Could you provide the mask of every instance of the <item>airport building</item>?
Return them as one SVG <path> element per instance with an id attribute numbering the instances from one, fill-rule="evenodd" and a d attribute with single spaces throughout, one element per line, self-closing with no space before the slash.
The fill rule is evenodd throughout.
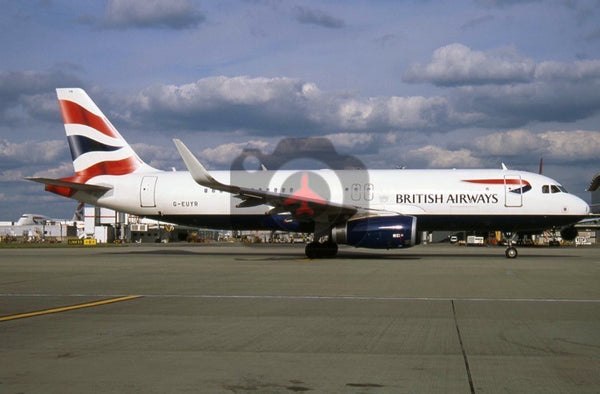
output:
<path id="1" fill-rule="evenodd" d="M 84 211 L 84 237 L 95 238 L 98 243 L 126 242 L 145 243 L 164 243 L 178 241 L 193 241 L 216 240 L 219 236 L 219 232 L 181 226 L 115 211 L 111 209 L 91 206 L 85 206 Z"/>
<path id="2" fill-rule="evenodd" d="M 72 220 L 70 221 L 50 218 L 46 216 L 38 214 L 30 214 L 28 213 L 21 216 L 16 222 L 8 221 L 4 221 L 0 222 L 0 240 L 7 242 L 63 242 L 72 237 L 76 238 L 83 232 L 83 223 Z"/>
<path id="3" fill-rule="evenodd" d="M 591 202 L 590 207 L 592 213 L 600 214 L 600 171 L 593 178 L 590 184 L 587 189 L 587 191 L 591 192 Z"/>

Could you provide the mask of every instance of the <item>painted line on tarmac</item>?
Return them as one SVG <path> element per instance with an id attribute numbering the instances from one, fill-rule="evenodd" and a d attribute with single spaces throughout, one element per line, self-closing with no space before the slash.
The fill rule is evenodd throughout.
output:
<path id="1" fill-rule="evenodd" d="M 79 309 L 98 306 L 140 298 L 142 296 L 136 295 L 130 296 L 123 296 L 115 298 L 111 298 L 103 300 L 68 306 L 37 311 L 19 314 L 11 315 L 0 317 L 0 322 L 31 317 L 74 310 Z"/>
<path id="2" fill-rule="evenodd" d="M 475 394 L 475 391 L 470 368 L 467 354 L 464 345 L 458 321 L 456 314 L 456 310 L 455 305 L 453 300 L 451 302 L 453 317 L 458 338 L 462 353 L 470 389 L 471 394 Z"/>
<path id="3" fill-rule="evenodd" d="M 529 302 L 552 303 L 600 303 L 600 299 L 577 299 L 543 298 L 496 298 L 474 297 L 405 297 L 383 296 L 360 296 L 344 295 L 334 296 L 312 295 L 239 295 L 209 294 L 144 294 L 132 296 L 125 296 L 117 294 L 85 294 L 81 293 L 69 294 L 49 294 L 45 293 L 23 294 L 18 294 L 0 294 L 0 297 L 110 297 L 116 297 L 114 302 L 135 298 L 194 298 L 217 299 L 273 299 L 296 300 L 366 300 L 389 301 L 453 301 L 458 302 L 462 301 L 473 302 Z"/>

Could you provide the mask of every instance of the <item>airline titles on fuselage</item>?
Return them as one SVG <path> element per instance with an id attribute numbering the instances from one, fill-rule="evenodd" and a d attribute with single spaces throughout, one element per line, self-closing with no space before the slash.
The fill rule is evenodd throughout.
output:
<path id="1" fill-rule="evenodd" d="M 497 193 L 487 194 L 489 193 L 458 193 L 454 194 L 436 193 L 415 193 L 413 194 L 396 194 L 396 203 L 401 204 L 496 204 L 500 201 Z"/>

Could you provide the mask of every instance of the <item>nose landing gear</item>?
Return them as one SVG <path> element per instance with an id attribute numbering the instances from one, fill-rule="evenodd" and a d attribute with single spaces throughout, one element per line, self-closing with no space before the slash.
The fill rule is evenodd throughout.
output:
<path id="1" fill-rule="evenodd" d="M 512 259 L 517 257 L 518 253 L 516 248 L 512 246 L 509 246 L 505 251 L 505 253 L 506 257 Z"/>
<path id="2" fill-rule="evenodd" d="M 515 232 L 514 234 L 511 232 L 507 232 L 506 234 L 505 232 L 507 244 L 507 249 L 505 250 L 505 254 L 506 258 L 513 259 L 517 257 L 518 253 L 517 249 L 513 246 L 513 241 L 517 235 Z"/>

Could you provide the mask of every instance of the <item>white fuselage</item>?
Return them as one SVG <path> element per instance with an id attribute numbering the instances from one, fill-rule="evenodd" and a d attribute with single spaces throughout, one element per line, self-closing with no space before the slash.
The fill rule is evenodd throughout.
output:
<path id="1" fill-rule="evenodd" d="M 219 182 L 291 195 L 300 187 L 298 173 L 307 173 L 314 190 L 328 201 L 340 204 L 357 206 L 383 212 L 416 216 L 418 229 L 422 231 L 472 229 L 514 231 L 533 231 L 570 224 L 589 214 L 589 207 L 583 200 L 565 191 L 556 181 L 544 176 L 523 171 L 478 169 L 474 170 L 332 170 L 232 172 L 226 171 L 214 171 L 210 173 Z M 188 172 L 157 172 L 117 176 L 101 175 L 92 179 L 87 183 L 99 185 L 110 185 L 113 189 L 99 199 L 79 191 L 75 197 L 86 202 L 142 216 L 157 218 L 169 222 L 215 228 L 266 229 L 281 229 L 281 223 L 274 224 L 265 217 L 270 208 L 266 205 L 238 208 L 240 199 L 229 193 L 201 186 L 194 181 Z M 307 228 L 283 228 L 299 231 Z"/>

